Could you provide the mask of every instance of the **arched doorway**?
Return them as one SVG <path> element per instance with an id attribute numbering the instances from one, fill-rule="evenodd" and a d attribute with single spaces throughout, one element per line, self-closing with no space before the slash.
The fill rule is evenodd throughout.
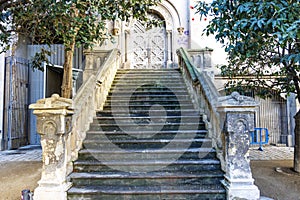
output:
<path id="1" fill-rule="evenodd" d="M 157 69 L 166 67 L 167 59 L 167 42 L 166 27 L 164 21 L 164 19 L 157 14 L 153 13 L 149 13 L 150 17 L 154 18 L 162 22 L 161 26 L 148 29 L 143 23 L 139 21 L 135 21 L 131 28 L 130 33 L 130 37 L 128 41 L 128 47 L 127 52 L 128 58 L 130 62 L 130 68 L 135 69 Z"/>

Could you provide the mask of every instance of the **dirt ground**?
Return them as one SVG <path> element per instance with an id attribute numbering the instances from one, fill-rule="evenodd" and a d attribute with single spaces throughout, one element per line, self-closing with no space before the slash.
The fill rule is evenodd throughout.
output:
<path id="1" fill-rule="evenodd" d="M 253 176 L 255 179 L 255 184 L 259 187 L 262 196 L 270 197 L 276 200 L 300 200 L 300 175 L 294 174 L 290 170 L 293 164 L 293 161 L 252 161 L 251 164 Z M 24 189 L 29 189 L 32 191 L 37 186 L 37 182 L 40 178 L 42 162 L 9 162 L 5 163 L 0 163 L 0 200 L 21 200 L 21 191 Z M 277 172 L 275 169 L 280 166 L 281 172 L 277 168 Z"/>
<path id="2" fill-rule="evenodd" d="M 40 162 L 31 162 L 27 161 L 29 162 L 14 162 L 0 163 L 0 199 L 3 200 L 20 200 L 21 198 L 21 191 L 25 189 L 30 189 L 30 191 L 33 191 L 37 186 L 37 181 L 40 180 L 42 163 Z"/>
<path id="3" fill-rule="evenodd" d="M 294 173 L 291 169 L 293 166 L 293 161 L 292 160 L 288 161 L 252 161 L 251 163 L 252 173 L 255 180 L 255 183 L 259 188 L 261 192 L 261 196 L 264 196 L 272 198 L 276 200 L 300 200 L 300 175 Z M 276 168 L 280 168 L 277 171 Z"/>

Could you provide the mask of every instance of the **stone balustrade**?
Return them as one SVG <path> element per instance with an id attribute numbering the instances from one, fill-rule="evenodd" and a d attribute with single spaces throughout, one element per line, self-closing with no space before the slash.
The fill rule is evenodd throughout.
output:
<path id="1" fill-rule="evenodd" d="M 260 193 L 253 180 L 250 165 L 249 154 L 250 136 L 250 132 L 254 130 L 255 111 L 258 105 L 258 103 L 252 98 L 240 95 L 236 92 L 235 92 L 228 96 L 221 97 L 208 74 L 200 68 L 194 66 L 188 53 L 182 48 L 177 51 L 180 68 L 192 97 L 195 106 L 203 116 L 206 127 L 209 133 L 209 137 L 212 138 L 212 146 L 216 149 L 217 155 L 221 162 L 222 169 L 225 173 L 223 184 L 227 192 L 227 199 L 250 199 L 256 200 L 260 198 Z"/>
<path id="2" fill-rule="evenodd" d="M 41 140 L 43 159 L 43 167 L 42 176 L 38 186 L 34 192 L 34 200 L 67 200 L 67 191 L 71 185 L 68 181 L 68 175 L 73 171 L 72 162 L 76 160 L 78 156 L 78 151 L 80 150 L 90 124 L 95 116 L 97 110 L 101 110 L 103 106 L 116 73 L 120 65 L 120 54 L 118 50 L 112 50 L 111 52 L 95 51 L 86 51 L 86 71 L 84 71 L 84 82 L 74 98 L 70 99 L 61 98 L 56 93 L 49 98 L 38 100 L 35 104 L 31 104 L 30 108 L 37 117 L 37 131 L 41 136 Z"/>
<path id="3" fill-rule="evenodd" d="M 206 47 L 202 49 L 191 49 L 187 50 L 188 54 L 190 55 L 193 65 L 198 68 L 202 70 L 204 70 L 211 69 L 212 67 L 211 58 L 211 54 L 213 50 L 213 49 Z"/>

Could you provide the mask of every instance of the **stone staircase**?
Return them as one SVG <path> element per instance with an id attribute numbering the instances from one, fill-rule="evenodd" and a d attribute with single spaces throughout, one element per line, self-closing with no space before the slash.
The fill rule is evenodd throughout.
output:
<path id="1" fill-rule="evenodd" d="M 176 200 L 181 199 L 226 199 L 226 193 L 220 181 L 224 174 L 221 170 L 220 163 L 211 144 L 211 140 L 207 136 L 207 132 L 199 114 L 194 108 L 181 74 L 178 70 L 165 69 L 153 70 L 119 70 L 115 79 L 103 110 L 97 113 L 97 116 L 91 124 L 82 148 L 79 153 L 78 160 L 74 162 L 74 172 L 68 177 L 73 185 L 68 191 L 68 199 L 149 199 L 153 200 L 162 199 Z"/>

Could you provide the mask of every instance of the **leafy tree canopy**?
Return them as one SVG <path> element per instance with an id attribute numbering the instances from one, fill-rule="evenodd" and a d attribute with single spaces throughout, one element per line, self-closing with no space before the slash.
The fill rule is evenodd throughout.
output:
<path id="1" fill-rule="evenodd" d="M 214 0 L 209 3 L 202 1 L 197 4 L 196 8 L 201 17 L 208 17 L 210 21 L 204 32 L 208 35 L 215 35 L 216 40 L 224 44 L 225 50 L 228 54 L 228 64 L 221 67 L 222 75 L 229 77 L 231 79 L 226 86 L 228 88 L 247 87 L 253 89 L 260 87 L 266 88 L 268 90 L 260 90 L 260 92 L 270 91 L 270 89 L 276 90 L 282 93 L 296 93 L 300 103 L 300 64 L 300 4 L 300 0 L 256 0 L 252 1 L 244 0 Z"/>
<path id="2" fill-rule="evenodd" d="M 151 7 L 157 4 L 161 0 L 0 0 L 0 46 L 4 46 L 14 40 L 15 35 L 23 35 L 31 40 L 32 44 L 45 44 L 49 45 L 57 43 L 64 44 L 65 48 L 65 56 L 64 73 L 62 91 L 62 96 L 70 98 L 72 75 L 72 58 L 75 45 L 82 45 L 86 48 L 92 47 L 96 41 L 100 41 L 104 39 L 110 38 L 110 34 L 106 31 L 106 25 L 107 21 L 119 19 L 123 21 L 127 21 L 136 18 L 149 24 L 147 13 Z M 49 52 L 43 50 L 41 55 L 34 56 L 36 59 L 45 58 Z M 38 66 L 39 62 L 33 62 Z M 68 91 L 66 94 L 64 91 Z"/>
<path id="3" fill-rule="evenodd" d="M 142 21 L 147 21 L 147 17 L 146 13 L 150 7 L 156 5 L 159 0 L 86 0 L 0 0 L 0 40 L 2 44 L 9 41 L 14 33 L 21 34 L 31 39 L 32 43 L 41 44 L 47 44 L 62 43 L 67 46 L 71 45 L 74 35 L 76 35 L 76 44 L 91 47 L 95 42 L 107 37 L 105 27 L 107 20 L 112 20 L 119 19 L 126 21 L 136 17 Z"/>

